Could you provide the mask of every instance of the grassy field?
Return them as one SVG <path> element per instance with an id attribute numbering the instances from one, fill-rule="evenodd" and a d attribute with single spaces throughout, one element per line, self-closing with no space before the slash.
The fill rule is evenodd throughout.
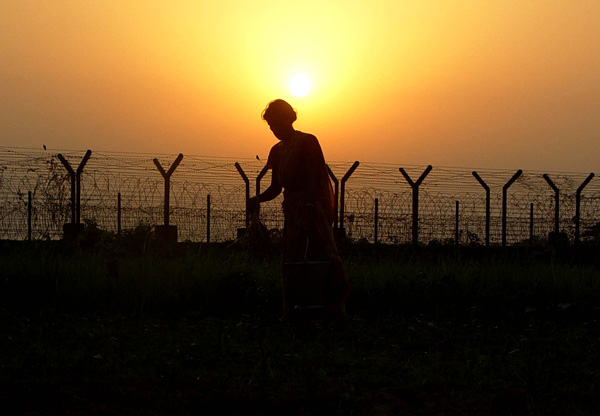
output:
<path id="1" fill-rule="evenodd" d="M 353 290 L 348 306 L 348 319 L 343 327 L 322 322 L 295 326 L 280 319 L 281 299 L 277 254 L 259 260 L 241 247 L 223 245 L 181 244 L 174 248 L 113 243 L 68 245 L 60 242 L 0 243 L 0 405 L 17 408 L 19 414 L 159 414 L 420 415 L 598 414 L 600 407 L 600 271 L 598 247 L 553 248 L 416 247 L 376 247 L 366 244 L 347 244 L 340 247 Z"/>

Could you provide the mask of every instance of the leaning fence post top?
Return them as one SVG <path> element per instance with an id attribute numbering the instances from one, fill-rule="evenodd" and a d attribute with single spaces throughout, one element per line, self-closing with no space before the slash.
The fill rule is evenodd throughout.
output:
<path id="1" fill-rule="evenodd" d="M 556 192 L 558 192 L 559 191 L 557 187 L 551 179 L 548 174 L 542 174 L 543 177 L 551 188 Z"/>
<path id="2" fill-rule="evenodd" d="M 243 170 L 241 166 L 238 162 L 235 162 L 235 166 L 239 173 L 242 177 L 245 182 L 248 183 L 249 183 L 249 180 L 247 176 Z"/>
<path id="3" fill-rule="evenodd" d="M 88 149 L 85 154 L 77 169 L 77 173 L 80 174 L 83 170 L 92 153 L 92 151 Z"/>
<path id="4" fill-rule="evenodd" d="M 594 173 L 590 173 L 588 176 L 580 186 L 579 187 L 578 186 L 577 193 L 581 193 L 581 192 L 587 185 L 592 179 L 595 176 Z"/>
<path id="5" fill-rule="evenodd" d="M 342 183 L 346 182 L 359 165 L 359 161 L 355 161 L 348 171 L 347 172 L 343 177 L 342 179 Z"/>
<path id="6" fill-rule="evenodd" d="M 63 155 L 59 153 L 57 156 L 58 158 L 67 170 L 69 174 L 73 176 L 75 175 L 75 171 L 72 168 L 69 163 L 64 157 Z"/>
<path id="7" fill-rule="evenodd" d="M 432 169 L 432 165 L 428 165 L 427 167 L 416 182 L 413 181 L 403 168 L 399 168 L 399 170 L 405 178 L 411 187 L 418 187 L 429 173 Z"/>
<path id="8" fill-rule="evenodd" d="M 176 159 L 171 166 L 168 172 L 167 173 L 168 176 L 171 176 L 174 171 L 177 167 L 183 158 L 183 154 L 181 152 L 177 157 Z"/>
<path id="9" fill-rule="evenodd" d="M 92 151 L 88 149 L 78 167 L 76 172 L 73 170 L 70 164 L 62 154 L 60 152 L 57 156 L 58 158 L 65 167 L 69 173 L 70 175 L 81 174 L 84 168 L 92 153 Z"/>
<path id="10" fill-rule="evenodd" d="M 505 190 L 509 188 L 513 183 L 513 182 L 517 180 L 518 178 L 523 172 L 520 168 L 503 187 Z"/>
<path id="11" fill-rule="evenodd" d="M 261 171 L 259 173 L 257 177 L 257 180 L 260 180 L 267 172 L 269 170 L 269 166 L 267 165 L 265 165 Z"/>
<path id="12" fill-rule="evenodd" d="M 180 153 L 175 160 L 167 172 L 166 173 L 164 169 L 161 165 L 157 158 L 154 158 L 153 161 L 163 177 L 166 178 L 170 177 L 173 173 L 183 158 L 183 154 L 181 153 Z"/>
<path id="13" fill-rule="evenodd" d="M 333 181 L 336 184 L 338 184 L 338 180 L 328 164 L 324 165 L 326 166 L 329 176 Z"/>
<path id="14" fill-rule="evenodd" d="M 165 171 L 162 167 L 160 163 L 157 158 L 154 158 L 153 161 L 156 166 L 160 172 L 163 177 L 166 176 L 166 172 Z"/>
<path id="15" fill-rule="evenodd" d="M 489 187 L 476 171 L 473 171 L 472 174 L 476 179 L 482 186 L 486 191 L 489 191 L 490 189 Z"/>
<path id="16" fill-rule="evenodd" d="M 432 169 L 432 165 L 428 165 L 424 172 L 422 174 L 417 181 L 416 184 L 418 186 L 422 183 L 425 178 L 430 172 Z"/>

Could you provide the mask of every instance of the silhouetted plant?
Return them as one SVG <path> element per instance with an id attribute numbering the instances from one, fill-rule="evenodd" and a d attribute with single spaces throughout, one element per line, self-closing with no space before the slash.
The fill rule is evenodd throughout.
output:
<path id="1" fill-rule="evenodd" d="M 595 243 L 599 243 L 600 241 L 600 222 L 597 223 L 591 226 L 585 228 L 585 229 L 582 233 L 582 237 L 585 238 L 591 242 Z"/>
<path id="2" fill-rule="evenodd" d="M 77 240 L 80 247 L 87 249 L 99 248 L 100 244 L 105 243 L 103 244 L 109 243 L 114 240 L 115 234 L 105 230 L 102 230 L 94 219 L 83 219 L 84 226 L 82 232 L 78 235 Z"/>
<path id="3" fill-rule="evenodd" d="M 70 184 L 69 177 L 64 168 L 57 162 L 56 158 L 50 158 L 46 163 L 46 174 L 39 176 L 32 193 L 35 200 L 41 200 L 39 204 L 43 206 L 45 211 L 49 214 L 50 227 L 56 229 L 61 229 L 62 225 L 68 221 L 70 209 Z"/>
<path id="4" fill-rule="evenodd" d="M 467 230 L 466 233 L 468 245 L 474 246 L 475 245 L 482 245 L 482 241 L 478 234 L 475 233 Z"/>
<path id="5" fill-rule="evenodd" d="M 125 230 L 121 233 L 120 240 L 121 244 L 129 251 L 132 253 L 145 254 L 151 241 L 153 240 L 153 226 L 141 220 L 133 229 Z"/>

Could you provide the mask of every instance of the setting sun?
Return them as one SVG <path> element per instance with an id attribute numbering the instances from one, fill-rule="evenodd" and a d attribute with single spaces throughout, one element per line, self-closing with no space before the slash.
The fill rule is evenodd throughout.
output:
<path id="1" fill-rule="evenodd" d="M 295 96 L 300 97 L 304 97 L 310 92 L 311 88 L 311 83 L 309 79 L 304 75 L 300 74 L 293 77 L 290 81 L 289 86 L 290 90 Z"/>

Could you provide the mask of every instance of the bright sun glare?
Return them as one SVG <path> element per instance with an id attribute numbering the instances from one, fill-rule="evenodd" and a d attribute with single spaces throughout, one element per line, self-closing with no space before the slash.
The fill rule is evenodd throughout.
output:
<path id="1" fill-rule="evenodd" d="M 295 96 L 300 97 L 306 96 L 310 92 L 311 88 L 311 83 L 309 79 L 305 75 L 299 74 L 291 78 L 289 85 L 290 90 Z"/>

